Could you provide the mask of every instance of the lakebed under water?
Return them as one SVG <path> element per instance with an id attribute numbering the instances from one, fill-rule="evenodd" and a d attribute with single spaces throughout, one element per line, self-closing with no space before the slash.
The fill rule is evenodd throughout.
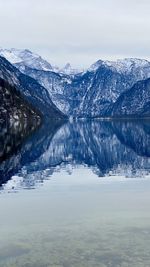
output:
<path id="1" fill-rule="evenodd" d="M 74 267 L 150 267 L 150 145 L 150 122 L 102 122 L 98 120 L 93 121 L 81 121 L 62 124 L 56 123 L 43 126 L 25 140 L 19 148 L 0 164 L 1 185 L 0 202 L 0 267 Z"/>

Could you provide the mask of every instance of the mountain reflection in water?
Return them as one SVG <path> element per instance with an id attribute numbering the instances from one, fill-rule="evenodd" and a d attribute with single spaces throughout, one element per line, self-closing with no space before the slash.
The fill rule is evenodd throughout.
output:
<path id="1" fill-rule="evenodd" d="M 41 183 L 56 171 L 67 170 L 71 173 L 74 168 L 78 168 L 78 166 L 83 165 L 92 170 L 99 177 L 115 175 L 122 175 L 126 177 L 144 177 L 150 172 L 150 125 L 149 121 L 118 121 L 82 120 L 78 121 L 64 123 L 59 121 L 51 121 L 41 126 L 37 131 L 33 133 L 24 141 L 27 134 L 20 127 L 15 134 L 10 131 L 6 139 L 6 133 L 5 129 L 1 129 L 0 142 L 0 157 L 1 161 L 0 168 L 0 181 L 1 189 L 3 189 L 5 184 L 13 177 L 16 177 L 19 182 L 19 186 L 25 188 L 35 188 L 37 184 Z"/>

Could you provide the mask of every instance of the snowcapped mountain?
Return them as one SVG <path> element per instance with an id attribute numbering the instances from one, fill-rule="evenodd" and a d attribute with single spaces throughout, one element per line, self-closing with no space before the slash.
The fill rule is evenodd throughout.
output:
<path id="1" fill-rule="evenodd" d="M 150 117 L 150 79 L 148 79 L 146 80 L 140 81 L 135 84 L 130 90 L 128 90 L 125 92 L 120 96 L 112 107 L 111 115 L 115 117 L 126 117 L 130 116 L 134 117 L 138 116 L 139 117 Z"/>
<path id="2" fill-rule="evenodd" d="M 48 117 L 63 118 L 64 116 L 53 103 L 46 89 L 37 82 L 37 81 L 30 77 L 25 75 L 22 73 L 15 67 L 3 57 L 0 57 L 0 77 L 11 85 L 16 87 L 16 88 L 33 107 L 40 111 L 41 115 L 43 114 L 43 116 Z"/>
<path id="3" fill-rule="evenodd" d="M 33 78 L 34 80 L 38 81 L 38 83 L 47 89 L 47 93 L 48 93 L 52 101 L 64 114 L 68 115 L 69 113 L 69 107 L 70 107 L 65 95 L 64 94 L 66 84 L 72 83 L 71 82 L 71 77 L 66 75 L 53 72 L 44 71 L 33 69 L 26 67 L 25 67 L 23 71 L 24 74 L 29 76 Z"/>
<path id="4" fill-rule="evenodd" d="M 24 68 L 25 66 L 32 67 L 32 68 L 47 71 L 52 71 L 53 69 L 50 63 L 49 63 L 40 56 L 37 54 L 31 52 L 30 50 L 26 49 L 23 50 L 19 49 L 11 48 L 13 49 L 0 49 L 0 55 L 6 58 L 9 62 L 13 64 L 17 64 L 19 67 L 20 68 Z"/>
<path id="5" fill-rule="evenodd" d="M 68 63 L 63 67 L 65 68 L 59 68 L 57 72 L 62 73 L 68 75 L 75 75 L 79 73 L 82 73 L 83 71 L 83 69 L 79 69 L 81 70 L 73 68 L 72 67 L 70 63 Z"/>
<path id="6" fill-rule="evenodd" d="M 65 68 L 60 68 L 57 66 L 53 66 L 47 61 L 37 54 L 30 51 L 31 50 L 25 49 L 17 49 L 13 48 L 9 49 L 2 49 L 1 47 L 0 52 L 0 56 L 1 56 L 5 58 L 11 63 L 15 65 L 20 71 L 24 71 L 24 68 L 27 67 L 32 68 L 37 70 L 48 71 L 52 71 L 57 73 L 61 73 L 69 75 L 74 75 L 78 73 L 84 71 L 72 68 L 70 63 L 68 63 L 63 67 Z"/>
<path id="7" fill-rule="evenodd" d="M 91 66 L 88 70 L 91 71 L 96 71 L 99 67 L 104 66 L 111 68 L 112 70 L 117 72 L 121 74 L 125 74 L 130 75 L 128 74 L 133 74 L 133 75 L 138 72 L 139 79 L 143 79 L 149 75 L 150 63 L 150 62 L 144 59 L 130 58 L 126 58 L 124 59 L 119 59 L 116 61 L 105 61 L 99 60 L 93 64 Z"/>
<path id="8" fill-rule="evenodd" d="M 65 67 L 61 69 L 56 66 L 54 67 L 37 55 L 27 50 L 21 50 L 13 49 L 9 50 L 5 50 L 0 50 L 0 53 L 13 63 L 22 73 L 31 77 L 39 83 L 42 87 L 46 88 L 47 93 L 57 107 L 66 115 L 76 117 L 97 117 L 110 116 L 110 110 L 112 110 L 112 106 L 117 100 L 121 94 L 133 87 L 134 84 L 141 80 L 144 80 L 150 78 L 150 62 L 146 60 L 133 58 L 125 59 L 114 61 L 107 61 L 99 60 L 88 69 L 80 72 L 72 68 L 68 62 Z"/>
<path id="9" fill-rule="evenodd" d="M 69 116 L 80 117 L 89 117 L 110 116 L 110 108 L 120 95 L 124 92 L 132 87 L 137 81 L 149 78 L 150 76 L 150 62 L 141 60 L 136 60 L 133 64 L 133 60 L 124 60 L 126 64 L 123 70 L 122 64 L 115 66 L 102 61 L 98 61 L 93 67 L 88 70 L 78 74 L 72 76 L 59 73 L 37 70 L 26 67 L 23 71 L 26 75 L 30 76 L 39 82 L 43 86 L 46 88 L 52 100 L 59 109 L 64 113 Z M 130 61 L 130 67 L 126 68 Z"/>

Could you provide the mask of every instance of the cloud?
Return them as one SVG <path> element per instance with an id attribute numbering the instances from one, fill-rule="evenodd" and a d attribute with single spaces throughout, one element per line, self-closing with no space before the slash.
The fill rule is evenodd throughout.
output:
<path id="1" fill-rule="evenodd" d="M 43 55 L 51 61 L 61 65 L 70 60 L 75 65 L 88 65 L 98 58 L 106 58 L 110 59 L 120 57 L 138 57 L 149 58 L 150 52 L 149 44 L 150 40 L 149 30 L 150 24 L 150 15 L 149 17 L 150 4 L 150 0 L 125 0 L 75 0 L 28 0 L 24 1 L 16 0 L 0 0 L 0 7 L 1 13 L 0 20 L 1 42 L 1 46 L 6 47 L 13 47 L 28 48 Z"/>

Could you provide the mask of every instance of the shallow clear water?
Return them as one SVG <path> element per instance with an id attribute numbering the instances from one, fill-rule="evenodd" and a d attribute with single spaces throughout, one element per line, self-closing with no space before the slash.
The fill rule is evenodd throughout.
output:
<path id="1" fill-rule="evenodd" d="M 0 201 L 0 266 L 8 267 L 55 267 L 92 267 L 150 267 L 150 145 L 150 122 L 102 122 L 98 120 L 93 121 L 81 121 L 63 124 L 55 123 L 44 126 L 27 138 L 17 150 L 12 150 L 11 156 L 0 163 L 1 186 Z"/>

